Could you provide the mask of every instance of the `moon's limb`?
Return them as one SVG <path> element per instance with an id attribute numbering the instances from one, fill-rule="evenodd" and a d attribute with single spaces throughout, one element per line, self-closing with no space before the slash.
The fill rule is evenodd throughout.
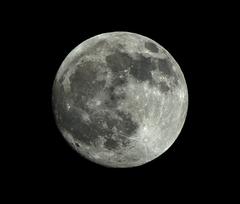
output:
<path id="1" fill-rule="evenodd" d="M 180 132 L 184 123 L 186 116 L 188 104 L 188 96 L 186 82 L 179 66 L 170 54 L 160 45 L 148 38 L 137 34 L 125 32 L 115 32 L 98 35 L 85 41 L 78 46 L 66 57 L 59 70 L 56 77 L 53 88 L 53 106 L 57 124 L 64 137 L 71 145 L 75 150 L 85 157 L 93 161 L 102 165 L 114 167 L 127 167 L 138 166 L 148 162 L 156 158 L 169 148 L 176 139 Z"/>

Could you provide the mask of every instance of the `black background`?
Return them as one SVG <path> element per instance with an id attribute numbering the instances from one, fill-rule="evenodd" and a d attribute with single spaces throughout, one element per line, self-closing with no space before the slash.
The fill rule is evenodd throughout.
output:
<path id="1" fill-rule="evenodd" d="M 28 186 L 27 190 L 39 189 L 49 189 L 50 194 L 59 188 L 63 191 L 73 188 L 75 197 L 87 195 L 90 191 L 93 197 L 98 192 L 105 192 L 101 195 L 117 194 L 124 198 L 130 195 L 140 196 L 148 191 L 154 196 L 162 194 L 162 188 L 166 191 L 183 191 L 182 195 L 191 194 L 200 199 L 206 196 L 213 196 L 215 191 L 219 193 L 224 182 L 231 180 L 228 171 L 231 167 L 226 163 L 229 159 L 224 153 L 221 144 L 230 132 L 223 129 L 223 123 L 225 111 L 222 107 L 223 102 L 218 98 L 228 88 L 218 79 L 224 77 L 224 67 L 217 65 L 226 54 L 221 51 L 224 45 L 223 37 L 230 26 L 223 12 L 222 7 L 206 5 L 188 5 L 180 7 L 176 5 L 138 4 L 130 6 L 119 2 L 101 7 L 99 5 L 65 4 L 61 7 L 46 5 L 21 5 L 24 9 L 17 9 L 17 5 L 8 19 L 5 30 L 10 38 L 8 46 L 10 50 L 14 50 L 14 57 L 7 60 L 8 66 L 16 63 L 10 71 L 11 80 L 10 89 L 7 93 L 11 99 L 9 103 L 14 114 L 8 114 L 7 126 L 11 147 L 4 148 L 8 176 L 10 189 L 14 186 L 18 189 L 26 189 L 22 186 Z M 51 97 L 53 81 L 60 65 L 68 53 L 76 46 L 85 40 L 98 34 L 113 31 L 125 31 L 134 32 L 148 37 L 156 41 L 169 51 L 179 64 L 184 74 L 188 86 L 189 98 L 189 107 L 185 124 L 176 142 L 160 157 L 145 165 L 136 168 L 122 169 L 115 169 L 103 167 L 93 163 L 79 156 L 65 141 L 56 127 L 51 105 Z M 91 9 L 93 5 L 95 10 Z"/>

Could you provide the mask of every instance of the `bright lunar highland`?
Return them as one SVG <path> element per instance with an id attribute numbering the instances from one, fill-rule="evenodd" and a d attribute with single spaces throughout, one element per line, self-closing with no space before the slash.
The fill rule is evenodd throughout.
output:
<path id="1" fill-rule="evenodd" d="M 98 164 L 109 167 L 121 167 L 119 168 L 139 166 L 151 161 L 159 156 L 171 146 L 179 135 L 185 121 L 188 105 L 188 95 L 187 86 L 182 72 L 179 66 L 169 52 L 156 42 L 148 38 L 138 34 L 126 32 L 113 32 L 97 35 L 83 42 L 70 52 L 61 65 L 57 73 L 53 86 L 52 99 L 53 109 L 57 126 L 65 139 L 80 155 Z"/>

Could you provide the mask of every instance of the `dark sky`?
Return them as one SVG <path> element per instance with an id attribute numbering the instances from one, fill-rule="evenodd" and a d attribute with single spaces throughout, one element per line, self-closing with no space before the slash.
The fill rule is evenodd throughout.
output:
<path id="1" fill-rule="evenodd" d="M 166 186 L 169 190 L 182 188 L 183 184 L 187 186 L 186 192 L 191 190 L 197 194 L 193 189 L 203 185 L 209 190 L 221 183 L 219 179 L 228 180 L 225 176 L 218 177 L 226 167 L 224 162 L 228 160 L 222 150 L 222 137 L 226 132 L 222 127 L 225 111 L 220 100 L 215 100 L 228 88 L 218 79 L 224 77 L 224 69 L 216 64 L 223 56 L 220 51 L 225 41 L 219 42 L 226 31 L 224 19 L 221 10 L 207 6 L 188 5 L 189 7 L 171 9 L 157 4 L 159 9 L 149 9 L 156 7 L 152 4 L 136 6 L 126 9 L 113 2 L 112 9 L 107 9 L 94 11 L 83 5 L 67 5 L 63 10 L 55 6 L 47 6 L 31 5 L 20 11 L 16 7 L 12 10 L 13 18 L 9 18 L 6 23 L 6 35 L 10 38 L 8 47 L 14 52 L 14 58 L 9 58 L 8 64 L 15 64 L 9 73 L 12 81 L 7 94 L 14 99 L 8 101 L 14 114 L 9 114 L 8 131 L 12 147 L 4 149 L 6 155 L 4 160 L 9 168 L 5 170 L 11 174 L 10 180 L 20 187 L 24 182 L 32 186 L 43 184 L 47 187 L 49 183 L 54 185 L 78 186 L 80 192 L 87 188 L 99 188 L 112 189 L 118 185 L 123 185 L 122 191 L 124 195 L 142 186 L 150 189 L 152 185 Z M 88 38 L 101 33 L 112 31 L 126 31 L 138 33 L 156 41 L 169 51 L 179 64 L 182 69 L 188 86 L 189 96 L 189 108 L 185 124 L 179 137 L 169 150 L 157 159 L 141 167 L 129 169 L 111 169 L 99 166 L 82 158 L 69 147 L 62 137 L 55 124 L 51 106 L 51 90 L 54 78 L 61 63 L 69 52 L 80 43 Z M 75 12 L 74 7 L 78 7 L 79 11 Z"/>

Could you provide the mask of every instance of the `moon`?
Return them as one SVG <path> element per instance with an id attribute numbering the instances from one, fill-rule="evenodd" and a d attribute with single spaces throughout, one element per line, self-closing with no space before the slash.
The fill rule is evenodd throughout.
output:
<path id="1" fill-rule="evenodd" d="M 125 32 L 111 32 L 101 34 L 88 39 L 80 44 L 70 52 L 62 63 L 57 73 L 53 84 L 52 95 L 53 110 L 57 126 L 65 139 L 79 154 L 91 161 L 107 167 L 124 168 L 140 166 L 154 160 L 166 151 L 174 142 L 179 135 L 185 121 L 188 107 L 188 96 L 187 85 L 183 74 L 178 64 L 167 50 L 157 43 L 149 38 L 135 33 Z"/>

